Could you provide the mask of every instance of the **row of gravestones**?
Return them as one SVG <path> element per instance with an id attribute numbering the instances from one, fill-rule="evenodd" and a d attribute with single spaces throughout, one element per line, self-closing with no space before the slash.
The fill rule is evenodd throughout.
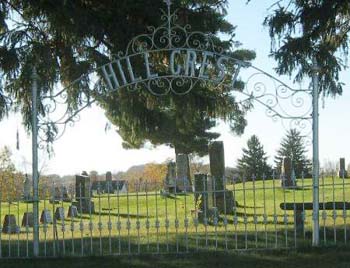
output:
<path id="1" fill-rule="evenodd" d="M 296 177 L 294 171 L 292 167 L 292 161 L 289 157 L 284 157 L 282 161 L 281 174 L 281 186 L 284 188 L 292 188 L 297 186 L 296 181 Z M 339 165 L 339 170 L 338 174 L 339 178 L 348 178 L 347 170 L 345 168 L 345 158 L 340 158 Z"/>
<path id="2" fill-rule="evenodd" d="M 50 210 L 46 209 L 42 211 L 40 218 L 40 223 L 45 224 L 53 224 L 57 220 L 63 221 L 66 219 L 65 212 L 63 207 L 57 207 L 55 213 L 52 215 Z M 1 229 L 3 233 L 11 234 L 12 233 L 17 233 L 21 230 L 17 224 L 15 215 L 9 214 L 10 215 L 5 215 L 3 224 Z M 24 227 L 29 228 L 34 226 L 34 216 L 33 212 L 25 212 L 23 216 L 21 226 Z M 67 219 L 72 218 L 78 217 L 78 210 L 76 206 L 69 206 L 67 215 Z"/>
<path id="3" fill-rule="evenodd" d="M 85 171 L 81 175 L 76 175 L 76 183 L 75 187 L 76 193 L 76 200 L 69 208 L 67 217 L 70 218 L 77 217 L 78 213 L 94 213 L 95 211 L 94 203 L 91 201 L 90 184 L 90 178 Z M 42 211 L 40 219 L 40 223 L 49 224 L 53 223 L 56 220 L 64 220 L 65 218 L 64 207 L 58 207 L 52 218 L 51 211 L 46 209 Z M 16 222 L 16 218 L 14 214 L 5 215 L 5 216 L 1 231 L 4 233 L 15 233 L 19 232 L 19 227 Z M 22 227 L 33 227 L 34 223 L 34 218 L 32 212 L 25 212 L 22 219 Z M 54 202 L 60 198 L 65 197 L 65 191 L 61 191 L 59 198 L 55 193 L 50 201 Z M 25 187 L 26 192 L 24 196 L 30 198 L 30 195 L 28 193 L 28 187 Z M 56 188 L 54 192 L 59 191 Z M 25 181 L 25 185 L 29 184 Z M 28 179 L 26 176 L 26 181 L 28 181 Z M 68 199 L 68 193 L 67 195 L 67 201 Z"/>

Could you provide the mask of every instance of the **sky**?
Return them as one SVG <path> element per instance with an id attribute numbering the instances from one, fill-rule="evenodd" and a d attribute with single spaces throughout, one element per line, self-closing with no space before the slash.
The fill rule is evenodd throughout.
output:
<path id="1" fill-rule="evenodd" d="M 127 170 L 130 166 L 153 162 L 160 163 L 174 158 L 174 150 L 165 146 L 154 148 L 150 146 L 140 150 L 123 150 L 122 145 L 122 140 L 114 130 L 104 131 L 107 121 L 102 110 L 97 107 L 92 107 L 80 113 L 81 120 L 72 127 L 68 127 L 63 137 L 54 143 L 54 154 L 50 159 L 44 149 L 39 152 L 39 167 L 43 173 L 72 174 L 77 174 L 84 170 L 88 171 L 95 170 L 102 174 L 108 171 L 114 172 Z M 229 0 L 228 20 L 236 26 L 236 39 L 241 42 L 244 48 L 255 50 L 257 57 L 252 64 L 267 72 L 275 75 L 273 69 L 276 65 L 273 59 L 269 58 L 270 48 L 270 41 L 267 29 L 261 25 L 273 1 L 269 0 L 256 0 L 247 5 L 245 0 Z M 335 98 L 326 98 L 323 106 L 320 100 L 320 158 L 321 164 L 328 160 L 335 162 L 341 157 L 345 157 L 347 162 L 350 158 L 350 144 L 348 138 L 350 131 L 350 125 L 348 120 L 350 103 L 350 86 L 349 71 L 344 71 L 341 75 L 341 79 L 345 84 L 343 96 Z M 254 133 L 258 136 L 269 157 L 269 162 L 272 163 L 281 140 L 288 128 L 284 127 L 280 121 L 275 122 L 265 114 L 265 109 L 256 105 L 252 111 L 247 114 L 248 125 L 243 135 L 237 136 L 230 133 L 227 126 L 222 123 L 214 130 L 221 133 L 219 140 L 224 141 L 226 166 L 235 166 L 242 153 L 242 148 L 246 146 L 247 141 Z M 27 173 L 31 173 L 31 138 L 21 126 L 20 115 L 11 115 L 10 117 L 0 122 L 0 148 L 6 145 L 10 147 L 13 153 L 13 158 L 18 169 Z M 279 78 L 292 87 L 299 87 L 286 77 Z M 16 134 L 18 128 L 20 140 L 20 149 L 16 151 Z M 308 145 L 308 157 L 312 157 L 312 146 Z M 249 72 L 241 74 L 242 78 L 249 77 Z"/>

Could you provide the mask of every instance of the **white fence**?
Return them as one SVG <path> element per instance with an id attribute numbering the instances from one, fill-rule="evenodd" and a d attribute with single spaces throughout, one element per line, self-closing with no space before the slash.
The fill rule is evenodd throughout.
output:
<path id="1" fill-rule="evenodd" d="M 274 177 L 241 181 L 225 180 L 225 189 L 217 189 L 215 184 L 209 187 L 205 179 L 202 187 L 198 187 L 198 182 L 193 184 L 194 191 L 186 191 L 193 187 L 185 187 L 183 192 L 175 189 L 172 193 L 164 190 L 164 185 L 146 181 L 126 184 L 127 192 L 119 187 L 110 190 L 109 184 L 101 183 L 97 188 L 92 185 L 86 186 L 86 193 L 81 185 L 79 191 L 70 191 L 63 188 L 58 189 L 55 185 L 40 188 L 40 255 L 45 257 L 60 256 L 123 255 L 142 254 L 183 253 L 199 251 L 224 251 L 291 248 L 309 246 L 312 242 L 312 179 L 302 177 L 296 181 L 296 186 L 282 188 L 281 180 Z M 0 258 L 33 257 L 33 225 L 32 200 L 27 195 L 25 200 L 22 189 L 18 189 L 17 198 L 9 195 L 4 201 L 1 196 L 0 215 L 1 222 L 0 243 Z M 322 176 L 320 180 L 320 236 L 322 245 L 346 244 L 348 239 L 350 199 L 350 180 L 332 176 L 328 177 Z M 1 194 L 6 192 L 6 185 L 2 185 Z"/>

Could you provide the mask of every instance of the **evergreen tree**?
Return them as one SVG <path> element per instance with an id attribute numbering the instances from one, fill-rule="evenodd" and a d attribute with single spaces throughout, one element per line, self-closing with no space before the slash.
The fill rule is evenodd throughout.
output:
<path id="1" fill-rule="evenodd" d="M 9 82 L 14 82 L 3 90 L 15 100 L 29 128 L 30 124 L 30 98 L 31 68 L 35 63 L 40 79 L 41 94 L 48 93 L 58 81 L 66 86 L 93 68 L 109 62 L 111 57 L 120 51 L 124 51 L 129 41 L 136 35 L 147 32 L 147 27 L 162 25 L 159 8 L 167 9 L 163 0 L 126 0 L 88 1 L 84 0 L 70 1 L 19 1 L 1 1 L 0 6 L 0 66 Z M 208 142 L 218 137 L 220 133 L 212 133 L 210 130 L 219 118 L 230 124 L 232 131 L 241 134 L 246 124 L 245 117 L 246 107 L 239 106 L 230 92 L 198 84 L 189 94 L 182 96 L 172 94 L 162 97 L 155 96 L 146 90 L 131 92 L 127 90 L 119 90 L 107 96 L 97 98 L 97 104 L 105 110 L 108 118 L 123 139 L 125 148 L 142 148 L 147 141 L 155 145 L 166 144 L 173 146 L 177 152 L 185 153 L 194 152 L 206 154 Z M 243 49 L 232 50 L 238 42 L 233 40 L 235 27 L 225 20 L 227 0 L 209 0 L 200 1 L 186 0 L 173 0 L 173 9 L 179 9 L 179 24 L 190 24 L 193 31 L 200 31 L 211 34 L 219 45 L 232 56 L 242 60 L 252 60 L 255 56 L 254 52 Z M 77 110 L 86 94 L 93 94 L 86 90 L 86 78 L 68 88 L 68 99 L 71 110 Z M 218 38 L 219 33 L 232 37 L 227 41 L 223 41 Z M 39 113 L 46 114 L 43 106 L 39 104 Z M 135 67 L 136 73 L 143 67 L 143 63 Z M 242 83 L 237 82 L 237 88 L 242 88 Z M 4 109 L 0 98 L 0 109 Z"/>
<path id="2" fill-rule="evenodd" d="M 283 158 L 286 157 L 290 158 L 292 161 L 292 166 L 295 172 L 296 178 L 300 178 L 304 172 L 305 177 L 310 175 L 311 162 L 306 156 L 307 151 L 304 144 L 303 139 L 300 132 L 295 129 L 292 129 L 287 132 L 286 136 L 282 139 L 281 143 L 280 148 L 277 152 L 277 157 L 276 155 L 275 160 L 276 166 L 278 171 L 280 171 Z"/>
<path id="3" fill-rule="evenodd" d="M 305 76 L 311 77 L 312 70 L 312 62 L 315 58 L 319 69 L 320 85 L 320 89 L 326 93 L 334 95 L 342 93 L 343 85 L 339 80 L 339 72 L 347 67 L 347 62 L 349 42 L 350 20 L 350 2 L 346 0 L 276 0 L 269 10 L 271 10 L 270 14 L 265 18 L 264 25 L 268 27 L 271 39 L 271 54 L 279 64 L 276 69 L 279 74 L 286 74 L 291 75 L 296 73 L 295 80 L 300 81 Z"/>
<path id="4" fill-rule="evenodd" d="M 240 174 L 250 180 L 254 175 L 257 179 L 261 179 L 265 176 L 269 176 L 271 172 L 271 167 L 267 163 L 267 157 L 265 152 L 257 136 L 253 134 L 247 143 L 247 148 L 243 148 L 243 156 L 238 161 L 238 169 Z"/>

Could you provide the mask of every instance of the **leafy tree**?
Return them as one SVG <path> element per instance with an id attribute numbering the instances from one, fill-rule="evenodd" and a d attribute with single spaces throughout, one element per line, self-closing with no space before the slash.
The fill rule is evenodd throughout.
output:
<path id="1" fill-rule="evenodd" d="M 147 181 L 149 185 L 148 189 L 158 189 L 162 186 L 167 173 L 167 164 L 163 163 L 164 164 L 149 163 L 147 164 L 146 164 L 144 169 L 142 175 L 143 180 Z"/>
<path id="2" fill-rule="evenodd" d="M 0 5 L 0 45 L 0 65 L 7 79 L 13 83 L 4 89 L 16 102 L 23 115 L 28 127 L 30 123 L 30 100 L 31 68 L 35 62 L 40 79 L 41 94 L 49 92 L 53 85 L 60 81 L 66 86 L 93 68 L 110 61 L 111 57 L 124 49 L 131 38 L 147 31 L 147 27 L 161 25 L 159 8 L 166 9 L 164 1 L 145 0 L 95 1 L 18 1 L 2 1 Z M 218 137 L 219 133 L 209 132 L 219 118 L 230 124 L 232 131 L 242 133 L 246 124 L 244 116 L 247 108 L 239 106 L 230 92 L 198 85 L 192 92 L 183 97 L 170 94 L 163 97 L 157 97 L 144 90 L 133 93 L 126 90 L 121 90 L 104 97 L 97 98 L 98 104 L 106 111 L 106 115 L 123 139 L 125 148 L 141 148 L 147 141 L 155 145 L 168 144 L 175 147 L 177 153 L 197 152 L 206 155 L 208 142 Z M 216 40 L 230 55 L 243 60 L 252 60 L 255 56 L 254 52 L 242 49 L 232 50 L 233 46 L 239 44 L 234 39 L 234 26 L 225 20 L 227 0 L 219 0 L 189 1 L 173 0 L 173 9 L 179 9 L 179 22 L 192 24 L 192 30 L 200 30 L 213 35 L 226 34 L 231 38 L 227 41 Z M 68 91 L 68 100 L 71 110 L 78 109 L 83 98 L 92 93 L 86 90 L 88 78 L 84 77 L 80 82 L 76 82 Z M 45 109 L 40 105 L 40 113 L 45 114 Z M 242 83 L 237 82 L 237 88 L 242 87 Z M 4 112 L 4 107 L 0 106 L 0 111 Z M 134 69 L 144 68 L 140 65 Z"/>
<path id="3" fill-rule="evenodd" d="M 342 93 L 343 85 L 339 80 L 339 72 L 346 68 L 346 60 L 348 55 L 348 51 L 350 24 L 350 2 L 342 0 L 281 0 L 276 2 L 271 8 L 272 12 L 264 19 L 264 25 L 268 27 L 271 39 L 272 46 L 271 51 L 272 55 L 278 63 L 277 72 L 280 74 L 291 74 L 296 71 L 295 81 L 300 81 L 305 76 L 310 76 L 312 72 L 312 67 L 311 63 L 314 57 L 319 68 L 320 82 L 320 89 L 326 93 L 333 95 Z"/>
<path id="4" fill-rule="evenodd" d="M 20 189 L 23 189 L 21 184 L 24 178 L 23 175 L 17 172 L 14 164 L 11 158 L 12 156 L 12 151 L 6 146 L 0 150 L 0 191 L 1 195 L 0 199 L 3 201 L 13 201 L 17 198 L 20 198 L 22 193 L 21 193 Z"/>
<path id="5" fill-rule="evenodd" d="M 267 157 L 262 145 L 256 135 L 254 135 L 247 141 L 247 148 L 243 148 L 243 156 L 238 161 L 238 170 L 241 175 L 249 179 L 256 177 L 256 179 L 262 179 L 263 176 L 269 176 L 271 172 L 271 167 L 267 163 Z"/>
<path id="6" fill-rule="evenodd" d="M 292 166 L 295 172 L 296 177 L 301 177 L 303 173 L 306 178 L 310 173 L 311 161 L 307 158 L 306 154 L 307 150 L 303 141 L 303 137 L 300 132 L 295 129 L 292 129 L 287 132 L 285 137 L 281 140 L 280 148 L 277 152 L 277 156 L 275 158 L 275 162 L 278 170 L 281 170 L 281 166 L 283 157 L 289 157 L 292 161 Z"/>

